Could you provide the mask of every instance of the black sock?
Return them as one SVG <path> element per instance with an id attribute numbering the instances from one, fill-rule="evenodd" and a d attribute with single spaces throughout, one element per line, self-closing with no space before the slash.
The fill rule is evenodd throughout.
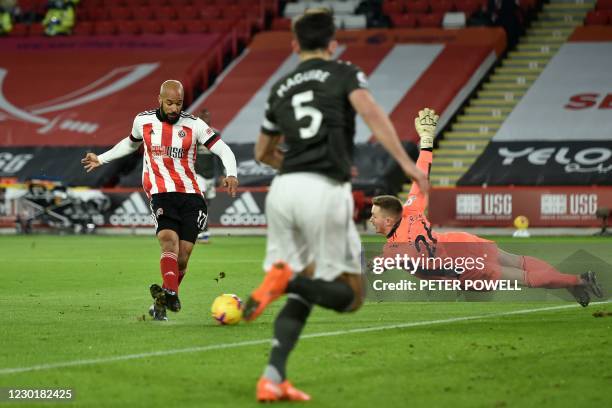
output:
<path id="1" fill-rule="evenodd" d="M 274 338 L 268 365 L 265 370 L 264 375 L 267 378 L 275 382 L 280 383 L 286 379 L 286 363 L 289 355 L 296 343 L 310 313 L 312 306 L 308 304 L 305 300 L 292 297 L 288 297 L 287 302 L 276 318 L 274 325 Z"/>
<path id="2" fill-rule="evenodd" d="M 296 293 L 309 302 L 320 306 L 340 312 L 344 312 L 350 306 L 354 299 L 354 293 L 351 287 L 344 282 L 336 281 L 329 282 L 318 279 L 314 280 L 307 278 L 298 275 L 288 283 L 286 293 Z"/>

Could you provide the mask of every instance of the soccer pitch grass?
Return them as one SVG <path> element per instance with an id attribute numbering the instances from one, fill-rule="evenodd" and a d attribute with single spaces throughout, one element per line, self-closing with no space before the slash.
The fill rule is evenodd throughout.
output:
<path id="1" fill-rule="evenodd" d="M 2 340 L 0 359 L 0 388 L 71 388 L 76 398 L 64 406 L 87 407 L 199 407 L 256 406 L 254 386 L 267 360 L 273 317 L 283 302 L 274 303 L 255 323 L 218 327 L 209 316 L 210 303 L 220 293 L 235 293 L 244 298 L 260 282 L 265 240 L 258 237 L 213 237 L 213 244 L 196 246 L 181 292 L 182 312 L 169 315 L 170 322 L 142 321 L 151 302 L 147 286 L 159 280 L 159 247 L 154 237 L 58 236 L 0 237 Z M 595 311 L 612 311 L 611 303 L 583 307 L 567 302 L 543 303 L 368 302 L 358 313 L 342 315 L 316 307 L 289 362 L 288 374 L 293 383 L 313 396 L 309 406 L 392 407 L 566 407 L 610 406 L 612 399 L 612 317 L 593 318 Z M 529 241 L 553 243 L 548 249 L 594 241 L 612 248 L 611 240 L 588 238 L 542 238 Z M 547 249 L 536 254 L 551 262 L 560 261 L 564 251 Z M 612 251 L 603 252 L 605 261 L 612 264 Z M 214 280 L 224 271 L 226 278 Z M 21 407 L 35 404 L 14 403 Z"/>

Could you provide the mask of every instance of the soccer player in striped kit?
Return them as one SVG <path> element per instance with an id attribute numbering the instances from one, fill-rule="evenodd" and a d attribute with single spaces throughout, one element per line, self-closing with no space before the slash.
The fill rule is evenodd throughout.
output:
<path id="1" fill-rule="evenodd" d="M 111 161 L 132 153 L 144 145 L 143 168 L 143 187 L 150 201 L 161 251 L 160 267 L 163 283 L 161 287 L 156 284 L 151 285 L 150 290 L 154 303 L 149 312 L 155 320 L 167 320 L 166 309 L 177 313 L 181 307 L 178 295 L 179 286 L 186 273 L 188 262 L 199 232 L 205 228 L 208 216 L 205 198 L 196 180 L 194 166 L 198 145 L 203 145 L 221 159 L 226 171 L 224 186 L 233 197 L 238 185 L 236 160 L 232 151 L 204 121 L 182 111 L 184 93 L 182 84 L 175 80 L 167 80 L 161 85 L 158 109 L 142 112 L 135 117 L 131 134 L 108 151 L 100 155 L 89 153 L 81 161 L 88 172 Z"/>

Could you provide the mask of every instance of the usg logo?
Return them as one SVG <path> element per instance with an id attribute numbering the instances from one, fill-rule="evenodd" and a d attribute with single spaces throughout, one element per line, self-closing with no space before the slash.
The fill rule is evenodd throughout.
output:
<path id="1" fill-rule="evenodd" d="M 245 192 L 233 202 L 231 206 L 226 209 L 224 213 L 220 218 L 221 224 L 225 226 L 241 226 L 266 225 L 266 218 L 257 204 L 253 196 L 250 192 Z"/>

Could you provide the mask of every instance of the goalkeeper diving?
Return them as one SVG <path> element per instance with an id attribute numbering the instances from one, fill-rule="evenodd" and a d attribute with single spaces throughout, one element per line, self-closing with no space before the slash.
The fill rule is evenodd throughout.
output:
<path id="1" fill-rule="evenodd" d="M 586 271 L 580 275 L 564 274 L 548 263 L 535 257 L 513 254 L 503 250 L 494 242 L 466 232 L 453 232 L 439 233 L 435 232 L 425 214 L 428 204 L 428 197 L 422 192 L 417 184 L 413 183 L 405 203 L 401 202 L 397 197 L 386 195 L 374 197 L 370 221 L 378 234 L 386 235 L 388 243 L 385 248 L 385 257 L 392 251 L 437 258 L 479 257 L 486 260 L 484 268 L 462 268 L 461 272 L 454 270 L 418 270 L 415 275 L 422 279 L 456 279 L 462 282 L 470 280 L 511 280 L 522 286 L 537 288 L 566 288 L 581 306 L 587 307 L 593 295 L 602 299 L 603 292 L 593 271 Z M 426 108 L 419 112 L 415 120 L 415 127 L 420 139 L 420 152 L 416 164 L 419 169 L 429 175 L 432 162 L 432 154 L 438 116 L 433 110 Z"/>

